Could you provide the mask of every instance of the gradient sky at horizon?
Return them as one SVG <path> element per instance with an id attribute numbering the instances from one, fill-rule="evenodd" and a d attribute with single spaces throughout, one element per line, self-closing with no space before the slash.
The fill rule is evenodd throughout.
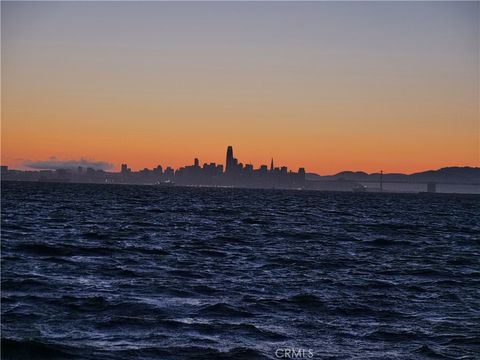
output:
<path id="1" fill-rule="evenodd" d="M 276 163 L 323 174 L 347 170 L 412 172 L 449 166 L 480 166 L 479 101 L 479 2 L 186 2 L 2 2 L 2 164 L 23 169 L 25 162 L 50 159 L 71 160 L 83 158 L 114 163 L 117 170 L 123 161 L 135 169 L 161 165 L 178 167 L 192 163 L 195 156 L 204 162 L 224 163 L 227 145 L 233 145 L 236 157 L 244 163 L 269 164 L 272 155 Z"/>

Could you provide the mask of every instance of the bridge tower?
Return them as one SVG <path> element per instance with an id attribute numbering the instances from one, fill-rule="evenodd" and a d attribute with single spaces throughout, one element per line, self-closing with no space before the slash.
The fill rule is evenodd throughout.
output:
<path id="1" fill-rule="evenodd" d="M 430 193 L 436 193 L 437 189 L 436 191 L 437 183 L 435 182 L 428 182 L 427 185 L 427 192 Z"/>
<path id="2" fill-rule="evenodd" d="M 381 170 L 380 173 L 380 191 L 383 192 L 383 170 Z"/>

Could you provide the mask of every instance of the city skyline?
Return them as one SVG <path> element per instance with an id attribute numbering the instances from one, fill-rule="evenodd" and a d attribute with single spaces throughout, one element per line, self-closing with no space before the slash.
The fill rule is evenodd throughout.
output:
<path id="1" fill-rule="evenodd" d="M 199 157 L 194 157 L 190 164 L 185 164 L 176 168 L 169 165 L 164 166 L 160 161 L 154 166 L 150 168 L 137 169 L 137 171 L 131 168 L 128 163 L 124 162 L 119 165 L 119 173 L 126 174 L 135 172 L 160 170 L 160 174 L 164 172 L 163 169 L 176 172 L 191 168 L 200 168 L 205 169 L 209 167 L 214 167 L 221 173 L 228 175 L 237 175 L 244 170 L 260 170 L 270 172 L 278 171 L 291 172 L 293 171 L 284 165 L 278 166 L 274 166 L 274 158 L 272 157 L 270 161 L 270 165 L 262 164 L 256 168 L 252 163 L 239 161 L 234 155 L 233 146 L 227 146 L 225 161 L 220 163 L 208 161 L 201 163 Z M 60 170 L 72 170 L 80 172 L 91 170 L 115 173 L 113 164 L 102 162 L 89 161 L 85 159 L 64 161 L 56 159 L 51 160 L 27 163 L 26 167 L 31 171 Z M 2 168 L 10 170 L 18 170 L 20 169 L 11 168 L 7 165 L 2 164 Z M 301 167 L 297 170 L 305 174 L 305 168 Z"/>
<path id="2" fill-rule="evenodd" d="M 234 156 L 233 146 L 228 146 L 226 152 L 225 164 L 218 164 L 214 162 L 205 162 L 201 166 L 198 158 L 194 158 L 193 164 L 180 167 L 176 169 L 169 166 L 165 168 L 160 164 L 151 169 L 145 168 L 139 171 L 133 171 L 126 162 L 121 164 L 120 172 L 108 172 L 103 169 L 96 169 L 70 163 L 66 166 L 48 170 L 44 170 L 40 165 L 36 171 L 23 171 L 13 170 L 4 165 L 1 166 L 1 179 L 8 181 L 66 182 L 83 183 L 155 185 L 171 186 L 176 185 L 184 186 L 235 187 L 260 188 L 304 189 L 307 184 L 305 168 L 299 168 L 297 172 L 290 170 L 285 166 L 274 166 L 273 157 L 269 169 L 267 165 L 262 165 L 256 170 L 252 164 L 239 162 Z"/>
<path id="3" fill-rule="evenodd" d="M 226 173 L 227 162 L 225 156 L 219 162 L 201 158 L 192 154 L 186 163 L 176 166 L 170 164 L 161 160 L 155 161 L 149 166 L 141 167 L 134 167 L 127 161 L 120 161 L 120 163 L 113 163 L 85 158 L 64 160 L 53 157 L 45 160 L 33 161 L 27 161 L 18 167 L 13 167 L 5 163 L 0 164 L 1 166 L 10 170 L 19 171 L 47 171 L 64 170 L 91 169 L 97 171 L 103 171 L 109 173 L 120 173 L 126 168 L 131 172 L 139 172 L 147 170 L 153 170 L 159 167 L 176 171 L 196 164 L 200 167 L 213 164 L 222 166 L 222 171 Z M 329 173 L 322 173 L 311 170 L 305 172 L 325 176 L 333 176 L 345 172 L 357 172 L 369 174 L 376 174 L 382 172 L 394 174 L 400 174 L 409 175 L 421 172 L 439 170 L 443 168 L 480 168 L 479 166 L 471 165 L 454 164 L 437 168 L 426 168 L 411 172 L 385 171 L 382 169 L 374 169 L 370 172 L 363 169 L 351 169 L 347 168 Z M 248 166 L 257 169 L 265 168 L 271 171 L 277 163 L 274 156 L 264 158 L 269 159 L 259 163 L 255 163 L 247 161 L 241 162 L 242 167 Z M 290 170 L 295 169 L 283 163 L 282 166 Z M 228 155 L 228 149 L 233 146 L 227 146 L 227 157 Z M 299 168 L 306 169 L 301 164 Z M 223 157 L 220 156 L 216 157 L 221 159 Z M 234 158 L 238 163 L 238 159 Z M 280 168 L 276 165 L 275 168 Z"/>
<path id="4" fill-rule="evenodd" d="M 106 171 L 102 168 L 96 169 L 83 162 L 79 163 L 69 162 L 66 167 L 56 161 L 55 167 L 48 170 L 36 163 L 37 171 L 20 171 L 1 166 L 1 181 L 76 183 L 103 184 L 118 184 L 168 186 L 223 187 L 265 189 L 281 189 L 364 192 L 403 191 L 421 191 L 424 186 L 429 193 L 437 193 L 437 185 L 442 187 L 441 191 L 448 192 L 480 193 L 480 167 L 450 167 L 408 175 L 396 173 L 386 175 L 382 171 L 370 174 L 359 172 L 344 171 L 334 175 L 323 176 L 313 173 L 309 173 L 302 167 L 295 171 L 283 165 L 277 166 L 272 156 L 269 166 L 264 164 L 256 168 L 251 164 L 243 162 L 235 157 L 233 146 L 229 145 L 226 150 L 225 162 L 218 164 L 214 162 L 200 162 L 199 158 L 194 158 L 192 163 L 175 169 L 169 166 L 164 167 L 160 164 L 153 168 L 147 168 L 137 171 L 132 170 L 127 163 L 122 163 L 119 172 Z M 389 190 L 384 187 L 385 183 L 389 183 Z M 372 183 L 379 185 L 371 187 Z"/>
<path id="5" fill-rule="evenodd" d="M 479 166 L 479 2 L 349 3 L 202 3 L 10 2 L 2 2 L 2 165 L 26 170 L 26 163 L 81 160 L 113 165 L 116 172 L 125 161 L 133 169 L 152 168 L 159 162 L 177 168 L 189 163 L 192 156 L 221 164 L 224 159 L 218 150 L 232 143 L 239 149 L 238 157 L 256 167 L 270 163 L 271 156 L 290 168 L 304 167 L 314 173 L 333 174 L 344 170 L 379 171 L 408 173 L 451 166 Z"/>

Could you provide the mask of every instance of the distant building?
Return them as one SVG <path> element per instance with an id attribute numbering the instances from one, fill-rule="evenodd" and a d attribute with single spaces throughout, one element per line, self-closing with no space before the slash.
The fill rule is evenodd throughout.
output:
<path id="1" fill-rule="evenodd" d="M 233 150 L 232 146 L 228 146 L 226 155 L 226 159 L 225 172 L 228 173 L 232 171 L 234 167 L 235 163 L 233 155 Z"/>
<path id="2" fill-rule="evenodd" d="M 3 178 L 8 177 L 9 172 L 8 167 L 9 166 L 0 166 L 1 172 L 0 171 L 0 176 Z"/>
<path id="3" fill-rule="evenodd" d="M 435 182 L 428 182 L 427 185 L 427 192 L 430 193 L 436 193 L 437 189 L 436 189 L 437 187 L 437 183 Z"/>
<path id="4" fill-rule="evenodd" d="M 130 173 L 131 171 L 130 167 L 129 169 L 127 165 L 128 164 L 122 164 L 121 167 L 121 173 L 123 174 Z"/>
<path id="5" fill-rule="evenodd" d="M 174 169 L 169 166 L 165 169 L 164 176 L 165 180 L 172 181 L 174 180 Z"/>
<path id="6" fill-rule="evenodd" d="M 228 174 L 236 174 L 241 170 L 240 168 L 244 165 L 239 164 L 237 159 L 233 156 L 233 150 L 232 146 L 228 146 L 227 150 L 225 172 Z"/>

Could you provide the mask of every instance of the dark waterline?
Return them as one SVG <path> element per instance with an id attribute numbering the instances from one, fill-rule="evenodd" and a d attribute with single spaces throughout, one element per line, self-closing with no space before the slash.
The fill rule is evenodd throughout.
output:
<path id="1" fill-rule="evenodd" d="M 314 350 L 314 359 L 477 359 L 480 355 L 480 196 L 468 195 L 352 193 L 206 188 L 166 188 L 147 186 L 105 186 L 101 185 L 3 182 L 2 187 L 2 359 L 24 358 L 127 359 L 250 359 L 275 358 L 275 349 L 290 347 Z"/>

